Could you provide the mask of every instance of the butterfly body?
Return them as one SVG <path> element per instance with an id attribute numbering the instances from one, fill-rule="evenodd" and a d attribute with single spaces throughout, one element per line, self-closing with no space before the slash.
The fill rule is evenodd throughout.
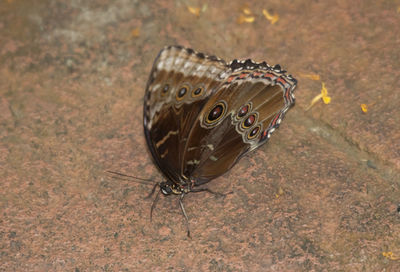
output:
<path id="1" fill-rule="evenodd" d="M 264 62 L 256 63 L 251 60 L 241 61 L 235 60 L 228 64 L 215 56 L 208 56 L 180 46 L 169 46 L 160 51 L 155 61 L 147 84 L 144 102 L 144 129 L 147 143 L 156 164 L 167 180 L 158 184 L 163 194 L 185 194 L 196 190 L 195 187 L 203 184 L 225 173 L 243 156 L 266 142 L 274 130 L 278 127 L 286 112 L 294 103 L 294 91 L 297 81 L 281 69 L 279 65 L 272 67 Z"/>

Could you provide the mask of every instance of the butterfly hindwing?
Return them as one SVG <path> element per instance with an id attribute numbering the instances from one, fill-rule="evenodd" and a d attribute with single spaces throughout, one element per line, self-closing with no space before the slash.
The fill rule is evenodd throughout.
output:
<path id="1" fill-rule="evenodd" d="M 184 173 L 197 180 L 199 184 L 206 182 L 226 172 L 244 155 L 267 141 L 271 133 L 278 126 L 288 108 L 294 103 L 293 91 L 297 82 L 282 71 L 268 66 L 264 63 L 259 64 L 248 61 L 237 69 L 232 71 L 220 87 L 204 106 L 190 133 L 183 162 Z M 220 115 L 215 119 L 215 113 Z"/>

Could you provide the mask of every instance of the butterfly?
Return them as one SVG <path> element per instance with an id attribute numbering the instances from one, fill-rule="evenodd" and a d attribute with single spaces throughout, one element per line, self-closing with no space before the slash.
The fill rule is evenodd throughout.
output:
<path id="1" fill-rule="evenodd" d="M 191 192 L 207 191 L 214 193 L 202 185 L 223 174 L 233 167 L 243 156 L 267 142 L 271 134 L 280 124 L 286 112 L 296 102 L 293 93 L 297 83 L 296 79 L 286 73 L 279 65 L 271 66 L 264 62 L 257 63 L 249 59 L 244 61 L 234 60 L 229 63 L 215 56 L 209 56 L 181 46 L 168 46 L 161 50 L 155 60 L 146 87 L 144 101 L 144 131 L 147 144 L 155 163 L 165 178 L 165 181 L 157 183 L 152 192 L 158 187 L 159 191 L 152 206 L 151 214 L 160 193 L 164 195 L 180 195 L 179 202 L 188 227 L 188 235 L 190 235 L 188 219 L 182 201 L 185 195 Z"/>

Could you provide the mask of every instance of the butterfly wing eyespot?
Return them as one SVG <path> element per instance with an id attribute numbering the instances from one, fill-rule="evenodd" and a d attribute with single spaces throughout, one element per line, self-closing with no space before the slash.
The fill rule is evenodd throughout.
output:
<path id="1" fill-rule="evenodd" d="M 252 109 L 252 103 L 250 102 L 246 104 L 241 106 L 237 112 L 235 117 L 236 121 L 240 120 L 241 119 L 247 115 Z"/>
<path id="2" fill-rule="evenodd" d="M 198 87 L 193 89 L 192 94 L 191 92 L 191 96 L 194 98 L 199 97 L 204 93 L 204 87 L 200 86 Z"/>
<path id="3" fill-rule="evenodd" d="M 189 89 L 190 89 L 188 85 L 182 85 L 184 86 L 180 87 L 176 93 L 176 97 L 177 101 L 181 101 L 189 91 Z"/>
<path id="4" fill-rule="evenodd" d="M 162 86 L 161 91 L 161 93 L 160 91 L 162 97 L 166 95 L 170 89 L 170 85 L 168 84 L 166 84 Z"/>
<path id="5" fill-rule="evenodd" d="M 222 101 L 220 101 L 211 107 L 211 109 L 209 110 L 205 116 L 205 124 L 208 126 L 212 126 L 216 124 L 221 120 L 222 120 L 226 113 L 226 102 Z"/>
<path id="6" fill-rule="evenodd" d="M 259 134 L 261 130 L 261 124 L 259 124 L 253 128 L 252 129 L 248 131 L 247 136 L 246 136 L 248 140 L 252 140 L 256 138 Z"/>
<path id="7" fill-rule="evenodd" d="M 242 121 L 241 126 L 242 129 L 247 129 L 251 127 L 256 123 L 258 118 L 258 114 L 254 113 L 250 115 L 247 118 Z"/>
<path id="8" fill-rule="evenodd" d="M 247 104 L 243 106 L 242 106 L 240 110 L 238 111 L 237 116 L 239 118 L 241 118 L 247 114 L 249 110 L 249 105 Z"/>

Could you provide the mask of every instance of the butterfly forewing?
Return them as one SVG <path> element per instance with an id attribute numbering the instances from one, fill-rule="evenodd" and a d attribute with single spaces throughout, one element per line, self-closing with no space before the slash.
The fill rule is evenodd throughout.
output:
<path id="1" fill-rule="evenodd" d="M 209 97 L 221 83 L 217 76 L 227 70 L 226 64 L 221 60 L 200 55 L 192 50 L 178 47 L 168 47 L 161 51 L 154 63 L 146 91 L 144 111 L 144 125 L 147 142 L 154 159 L 162 172 L 166 175 L 167 178 L 176 182 L 183 182 L 181 164 L 183 159 L 185 145 L 190 131 L 201 110 Z"/>

